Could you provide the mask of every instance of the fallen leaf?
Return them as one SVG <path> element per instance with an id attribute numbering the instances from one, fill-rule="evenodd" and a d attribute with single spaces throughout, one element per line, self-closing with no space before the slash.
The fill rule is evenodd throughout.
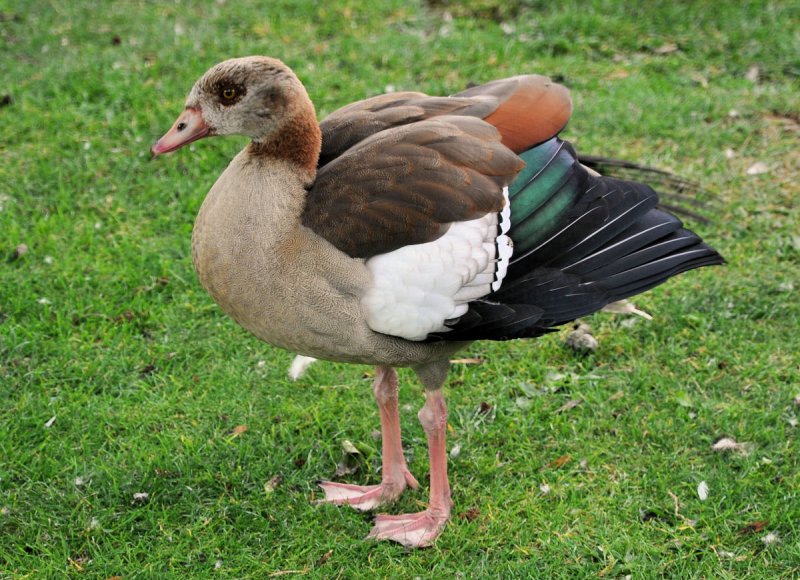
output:
<path id="1" fill-rule="evenodd" d="M 278 474 L 274 476 L 268 481 L 264 485 L 264 491 L 268 494 L 272 492 L 282 483 L 283 479 L 282 475 Z"/>
<path id="2" fill-rule="evenodd" d="M 359 455 L 360 451 L 356 448 L 350 440 L 346 439 L 342 441 L 341 445 L 344 452 L 351 455 Z"/>
<path id="3" fill-rule="evenodd" d="M 467 511 L 460 514 L 460 517 L 470 522 L 474 521 L 481 513 L 478 507 L 470 507 Z"/>
<path id="4" fill-rule="evenodd" d="M 462 448 L 460 444 L 455 444 L 457 445 L 454 445 L 449 454 L 451 458 L 456 458 L 460 455 L 461 451 Z"/>
<path id="5" fill-rule="evenodd" d="M 562 467 L 571 461 L 572 459 L 571 455 L 565 454 L 550 462 L 545 466 L 551 468 L 555 468 L 557 469 Z"/>
<path id="6" fill-rule="evenodd" d="M 515 403 L 517 407 L 524 411 L 528 410 L 532 407 L 533 403 L 529 398 L 522 396 L 516 398 Z"/>
<path id="7" fill-rule="evenodd" d="M 315 567 L 319 567 L 326 563 L 333 553 L 332 549 L 323 554 L 317 561 L 316 560 Z"/>
<path id="8" fill-rule="evenodd" d="M 29 249 L 27 245 L 22 243 L 17 245 L 14 252 L 14 259 L 21 259 L 24 255 L 28 253 Z"/>
<path id="9" fill-rule="evenodd" d="M 343 456 L 341 461 L 337 465 L 334 473 L 334 477 L 341 477 L 355 473 L 361 468 L 361 453 L 350 440 L 343 440 L 341 444 L 343 452 Z"/>
<path id="10" fill-rule="evenodd" d="M 708 485 L 705 481 L 701 481 L 697 488 L 697 493 L 700 500 L 703 501 L 707 500 L 709 491 Z"/>
<path id="11" fill-rule="evenodd" d="M 559 407 L 556 411 L 557 413 L 561 413 L 572 409 L 584 402 L 580 399 L 573 399 Z"/>
<path id="12" fill-rule="evenodd" d="M 608 402 L 614 401 L 623 398 L 625 395 L 624 391 L 620 390 L 619 390 L 608 398 Z"/>
<path id="13" fill-rule="evenodd" d="M 769 166 L 764 162 L 759 161 L 750 166 L 746 171 L 746 175 L 758 175 L 768 173 L 770 170 Z"/>
<path id="14" fill-rule="evenodd" d="M 238 426 L 234 427 L 231 433 L 232 437 L 236 437 L 248 431 L 248 427 L 245 425 L 236 425 Z"/>
<path id="15" fill-rule="evenodd" d="M 617 80 L 626 78 L 630 76 L 630 72 L 624 69 L 616 69 L 602 77 L 606 80 Z"/>
<path id="16" fill-rule="evenodd" d="M 450 363 L 455 364 L 483 364 L 484 360 L 480 358 L 462 358 L 458 359 L 454 359 L 450 360 Z"/>
<path id="17" fill-rule="evenodd" d="M 136 316 L 134 312 L 130 310 L 126 310 L 121 313 L 114 318 L 114 322 L 119 323 L 126 322 L 130 322 L 134 320 Z"/>
<path id="18" fill-rule="evenodd" d="M 138 504 L 145 503 L 149 498 L 149 493 L 145 492 L 138 492 L 133 494 L 132 504 Z"/>
<path id="19" fill-rule="evenodd" d="M 721 452 L 735 451 L 744 454 L 748 454 L 750 445 L 747 443 L 739 443 L 734 438 L 725 437 L 720 439 L 715 443 L 713 444 L 711 449 L 716 452 Z"/>
<path id="20" fill-rule="evenodd" d="M 762 531 L 768 524 L 770 522 L 763 520 L 752 522 L 744 526 L 740 529 L 738 533 L 744 535 L 758 533 Z"/>
<path id="21" fill-rule="evenodd" d="M 488 413 L 492 408 L 492 406 L 488 403 L 484 401 L 480 403 L 479 412 L 479 413 L 484 415 Z"/>
<path id="22" fill-rule="evenodd" d="M 140 378 L 143 378 L 151 374 L 157 370 L 157 368 L 154 364 L 150 363 L 141 368 L 139 372 Z"/>
<path id="23" fill-rule="evenodd" d="M 752 65 L 745 74 L 745 79 L 756 84 L 759 80 L 761 72 L 759 67 L 756 65 Z"/>
<path id="24" fill-rule="evenodd" d="M 540 483 L 539 489 L 542 494 L 543 495 L 547 495 L 549 494 L 551 490 L 550 486 L 546 483 L 542 483 L 541 485 Z"/>
<path id="25" fill-rule="evenodd" d="M 605 312 L 609 312 L 617 314 L 635 314 L 647 320 L 651 320 L 654 318 L 649 314 L 636 308 L 634 304 L 626 300 L 620 300 L 607 304 L 602 310 Z"/>
<path id="26" fill-rule="evenodd" d="M 677 52 L 679 48 L 677 44 L 673 42 L 668 42 L 655 49 L 654 48 L 654 53 L 661 55 L 665 55 Z"/>
<path id="27" fill-rule="evenodd" d="M 69 562 L 77 571 L 82 572 L 84 569 L 82 565 L 86 563 L 86 558 L 81 556 L 74 558 L 68 557 Z"/>

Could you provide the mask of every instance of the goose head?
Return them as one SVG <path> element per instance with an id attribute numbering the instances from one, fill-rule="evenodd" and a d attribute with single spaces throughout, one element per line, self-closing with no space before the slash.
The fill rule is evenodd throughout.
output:
<path id="1" fill-rule="evenodd" d="M 154 156 L 174 151 L 201 138 L 218 135 L 245 135 L 253 140 L 254 150 L 268 156 L 284 157 L 296 161 L 301 158 L 301 165 L 315 166 L 319 150 L 319 130 L 313 106 L 302 84 L 291 69 L 278 59 L 259 56 L 252 56 L 227 60 L 209 69 L 193 86 L 187 97 L 184 110 L 166 134 L 152 146 L 150 153 Z M 298 155 L 298 148 L 302 149 L 302 155 Z"/>

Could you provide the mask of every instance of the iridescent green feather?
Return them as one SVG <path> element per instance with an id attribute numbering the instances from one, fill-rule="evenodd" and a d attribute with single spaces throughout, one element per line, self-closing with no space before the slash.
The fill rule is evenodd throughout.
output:
<path id="1" fill-rule="evenodd" d="M 565 143 L 558 138 L 554 138 L 519 155 L 526 163 L 525 167 L 509 187 L 509 194 L 511 202 L 511 236 L 515 243 L 515 254 L 521 254 L 541 243 L 583 192 L 579 188 L 579 176 L 576 170 L 577 162 L 574 151 Z"/>

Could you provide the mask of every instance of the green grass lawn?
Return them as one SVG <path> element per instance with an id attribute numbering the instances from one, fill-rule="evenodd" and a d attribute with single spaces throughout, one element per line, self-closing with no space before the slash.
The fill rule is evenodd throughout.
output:
<path id="1" fill-rule="evenodd" d="M 795 578 L 800 575 L 800 210 L 800 6 L 795 2 L 653 2 L 637 10 L 609 1 L 552 3 L 533 0 L 300 2 L 212 1 L 39 2 L 4 0 L 0 4 L 0 459 L 0 578 L 86 578 L 287 577 L 621 577 Z M 284 59 L 304 81 L 321 117 L 351 101 L 395 87 L 449 95 L 473 83 L 520 73 L 547 73 L 571 88 L 576 112 L 565 134 L 583 152 L 628 158 L 678 172 L 708 190 L 713 224 L 690 224 L 729 259 L 728 266 L 689 273 L 634 300 L 653 322 L 602 313 L 589 318 L 601 347 L 585 357 L 564 347 L 565 331 L 531 342 L 473 344 L 464 354 L 485 362 L 455 365 L 449 383 L 451 471 L 456 514 L 433 549 L 409 552 L 395 544 L 364 542 L 370 518 L 351 510 L 311 504 L 320 495 L 314 480 L 332 477 L 347 439 L 361 450 L 359 469 L 348 481 L 379 481 L 378 421 L 367 368 L 319 362 L 296 384 L 285 375 L 293 355 L 258 342 L 224 316 L 197 284 L 190 257 L 191 225 L 205 193 L 244 140 L 209 140 L 153 162 L 147 148 L 174 121 L 194 80 L 218 60 L 262 53 Z M 416 413 L 423 400 L 420 386 L 404 370 L 400 404 L 409 463 L 423 488 L 407 494 L 391 511 L 416 510 L 427 500 L 427 453 Z M 725 436 L 747 445 L 740 451 L 714 452 L 711 446 Z M 696 489 L 704 480 L 710 491 L 703 502 Z M 747 175 L 759 161 L 767 172 Z M 571 399 L 582 404 L 559 411 Z"/>

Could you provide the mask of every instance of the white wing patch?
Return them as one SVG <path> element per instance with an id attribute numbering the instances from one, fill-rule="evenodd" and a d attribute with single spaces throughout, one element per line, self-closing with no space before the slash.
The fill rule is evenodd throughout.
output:
<path id="1" fill-rule="evenodd" d="M 367 322 L 374 331 L 411 340 L 424 340 L 429 333 L 447 331 L 445 320 L 460 317 L 468 311 L 468 303 L 499 289 L 512 253 L 513 244 L 507 234 L 510 215 L 507 188 L 503 188 L 507 204 L 500 214 L 492 213 L 471 221 L 453 223 L 445 235 L 432 242 L 408 246 L 370 258 L 366 264 L 373 276 L 373 284 L 362 300 Z"/>

